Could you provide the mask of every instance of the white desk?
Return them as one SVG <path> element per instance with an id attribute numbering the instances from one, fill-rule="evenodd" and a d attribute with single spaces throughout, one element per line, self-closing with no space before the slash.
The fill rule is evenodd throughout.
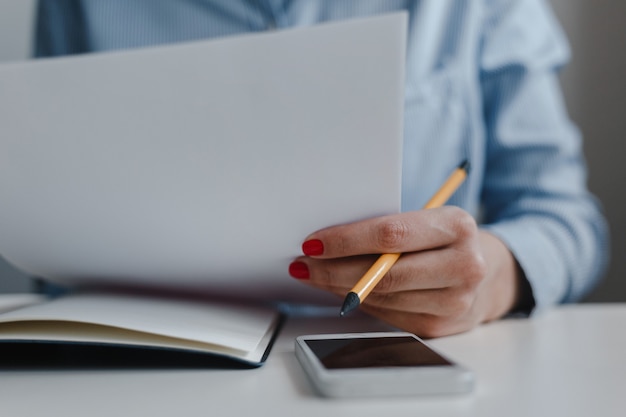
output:
<path id="1" fill-rule="evenodd" d="M 329 400 L 315 396 L 293 353 L 293 338 L 299 334 L 349 331 L 384 330 L 384 325 L 364 317 L 332 318 L 315 320 L 298 318 L 288 321 L 265 366 L 254 370 L 205 370 L 44 371 L 0 372 L 0 416 L 151 416 L 288 416 L 292 417 L 365 416 L 478 416 L 482 417 L 545 416 L 622 416 L 626 407 L 626 304 L 567 305 L 531 319 L 504 320 L 485 325 L 469 333 L 429 341 L 432 345 L 448 356 L 474 370 L 477 377 L 477 386 L 472 394 L 462 396 L 353 400 Z"/>

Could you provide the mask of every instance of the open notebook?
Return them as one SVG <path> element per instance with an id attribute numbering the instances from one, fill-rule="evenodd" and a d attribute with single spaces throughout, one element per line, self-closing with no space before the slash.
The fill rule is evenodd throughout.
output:
<path id="1" fill-rule="evenodd" d="M 62 360 L 61 355 L 67 356 L 67 349 L 59 352 L 59 344 L 72 345 L 72 351 L 79 352 L 73 360 L 79 364 L 88 364 L 91 359 L 95 365 L 104 360 L 106 364 L 115 364 L 110 352 L 106 352 L 106 356 L 95 357 L 95 348 L 109 347 L 126 352 L 116 364 L 136 366 L 142 364 L 165 365 L 167 361 L 184 359 L 180 354 L 185 353 L 185 357 L 209 354 L 216 359 L 205 363 L 216 365 L 238 364 L 253 367 L 264 363 L 282 319 L 276 309 L 268 306 L 245 304 L 212 300 L 194 300 L 123 294 L 96 294 L 83 293 L 76 295 L 67 295 L 51 301 L 40 299 L 0 315 L 0 353 L 2 348 L 16 350 L 11 356 L 0 360 L 0 366 L 27 364 L 33 360 L 42 365 L 42 355 L 51 361 Z M 37 351 L 39 358 L 28 358 L 23 354 Z M 133 357 L 134 363 L 129 362 L 129 357 Z M 56 345 L 56 351 L 49 348 Z"/>
<path id="2" fill-rule="evenodd" d="M 300 254 L 300 244 L 308 234 L 323 227 L 400 211 L 400 191 L 406 14 L 399 13 L 301 28 L 164 46 L 0 65 L 0 254 L 18 268 L 34 276 L 74 289 L 75 296 L 1 315 L 0 338 L 5 341 L 70 342 L 77 345 L 151 346 L 155 349 L 213 353 L 256 365 L 264 360 L 279 314 L 263 307 L 157 298 L 120 298 L 94 294 L 94 289 L 145 289 L 147 293 L 187 293 L 213 300 L 228 296 L 258 301 L 312 301 L 324 295 L 288 277 L 288 263 Z"/>

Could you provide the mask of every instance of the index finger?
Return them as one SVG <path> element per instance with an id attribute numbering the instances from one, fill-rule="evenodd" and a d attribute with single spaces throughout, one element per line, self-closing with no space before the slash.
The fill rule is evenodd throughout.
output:
<path id="1" fill-rule="evenodd" d="M 468 213 L 457 207 L 448 206 L 439 208 L 415 211 L 373 218 L 352 223 L 326 228 L 311 234 L 302 245 L 304 255 L 322 258 L 336 258 L 369 254 L 414 252 L 436 248 L 449 245 L 462 238 L 476 232 L 477 226 L 474 220 Z"/>

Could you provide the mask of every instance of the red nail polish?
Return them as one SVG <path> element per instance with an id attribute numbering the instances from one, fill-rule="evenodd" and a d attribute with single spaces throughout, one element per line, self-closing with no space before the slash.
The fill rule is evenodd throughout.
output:
<path id="1" fill-rule="evenodd" d="M 324 254 L 324 247 L 322 241 L 318 239 L 306 240 L 302 245 L 302 250 L 305 255 L 310 256 L 316 256 Z"/>
<path id="2" fill-rule="evenodd" d="M 293 277 L 299 279 L 309 279 L 310 277 L 308 266 L 304 262 L 296 261 L 290 264 L 289 269 L 289 274 Z"/>

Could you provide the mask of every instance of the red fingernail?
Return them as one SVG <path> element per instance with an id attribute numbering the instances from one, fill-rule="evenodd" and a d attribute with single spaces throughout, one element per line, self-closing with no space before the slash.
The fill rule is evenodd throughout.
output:
<path id="1" fill-rule="evenodd" d="M 289 274 L 293 277 L 299 279 L 309 279 L 310 277 L 308 266 L 304 263 L 299 261 L 295 261 L 290 264 L 289 269 Z"/>
<path id="2" fill-rule="evenodd" d="M 302 245 L 302 250 L 305 255 L 310 256 L 315 256 L 322 255 L 324 251 L 324 247 L 322 241 L 318 239 L 306 240 Z"/>

